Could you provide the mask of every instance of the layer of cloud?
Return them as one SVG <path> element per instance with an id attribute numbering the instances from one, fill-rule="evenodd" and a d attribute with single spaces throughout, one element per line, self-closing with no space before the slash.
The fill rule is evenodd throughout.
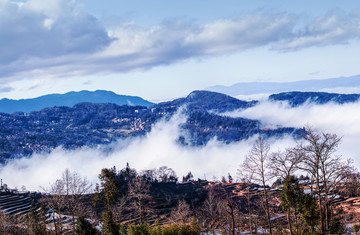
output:
<path id="1" fill-rule="evenodd" d="M 310 20 L 302 26 L 301 17 L 292 14 L 275 12 L 255 12 L 229 19 L 222 19 L 202 25 L 190 22 L 185 22 L 180 19 L 167 21 L 154 27 L 144 28 L 132 23 L 120 22 L 118 27 L 108 30 L 93 16 L 78 8 L 75 0 L 29 0 L 23 3 L 16 3 L 9 0 L 0 0 L 0 36 L 2 45 L 0 49 L 0 76 L 3 81 L 36 77 L 44 77 L 48 78 L 70 76 L 96 74 L 105 74 L 149 69 L 155 66 L 172 64 L 186 59 L 219 56 L 243 50 L 266 46 L 279 51 L 291 51 L 313 46 L 322 46 L 347 43 L 351 40 L 359 38 L 359 30 L 360 14 L 357 10 L 347 14 L 339 12 L 333 12 L 321 18 Z"/>
<path id="2" fill-rule="evenodd" d="M 37 153 L 28 158 L 12 159 L 8 164 L 0 169 L 1 178 L 10 186 L 19 188 L 23 185 L 32 190 L 38 190 L 40 186 L 46 186 L 60 177 L 62 172 L 67 168 L 86 177 L 93 182 L 97 182 L 97 177 L 102 168 L 115 166 L 119 169 L 124 167 L 128 161 L 136 170 L 152 169 L 165 165 L 174 169 L 180 177 L 191 171 L 195 177 L 206 178 L 212 180 L 214 176 L 218 178 L 229 173 L 235 176 L 237 169 L 250 149 L 255 140 L 256 136 L 248 140 L 225 144 L 215 139 L 211 140 L 206 146 L 198 147 L 181 146 L 177 142 L 179 135 L 187 134 L 179 127 L 187 119 L 180 112 L 169 120 L 163 120 L 154 125 L 151 132 L 145 136 L 124 140 L 120 140 L 110 145 L 89 149 L 79 149 L 68 151 L 58 148 L 49 153 L 43 154 Z M 278 126 L 291 126 L 300 128 L 306 125 L 310 125 L 320 131 L 338 134 L 343 137 L 338 153 L 345 157 L 349 157 L 355 160 L 355 166 L 360 170 L 360 162 L 358 148 L 358 141 L 360 137 L 360 102 L 341 105 L 332 103 L 324 105 L 306 104 L 295 108 L 291 107 L 285 102 L 268 102 L 264 101 L 251 108 L 223 114 L 227 116 L 238 117 L 244 117 L 261 120 L 263 127 L 274 128 Z M 296 144 L 291 137 L 285 136 L 280 139 L 269 139 L 272 151 L 283 150 Z"/>
<path id="3" fill-rule="evenodd" d="M 0 33 L 1 43 L 0 52 L 1 56 L 0 61 L 1 64 L 10 64 L 16 61 L 26 61 L 34 57 L 45 59 L 67 55 L 83 53 L 93 53 L 107 46 L 111 40 L 105 31 L 93 16 L 76 10 L 76 6 L 74 2 L 70 0 L 51 0 L 47 1 L 35 0 L 30 0 L 24 3 L 15 3 L 10 1 L 2 0 L 0 4 Z"/>
<path id="4" fill-rule="evenodd" d="M 273 48 L 276 50 L 285 51 L 292 51 L 315 46 L 324 46 L 340 44 L 346 44 L 355 39 L 358 40 L 360 37 L 360 9 L 351 12 L 347 14 L 343 12 L 337 11 L 329 12 L 326 16 L 318 18 L 309 23 L 299 30 L 294 32 L 291 37 L 280 42 L 275 44 Z"/>
<path id="5" fill-rule="evenodd" d="M 301 106 L 293 108 L 286 102 L 272 102 L 264 101 L 253 107 L 245 110 L 239 110 L 229 113 L 222 114 L 224 115 L 234 117 L 242 117 L 260 120 L 263 126 L 269 128 L 274 128 L 278 126 L 288 126 L 300 128 L 309 125 L 320 131 L 330 133 L 334 133 L 342 137 L 342 143 L 339 149 L 339 153 L 344 156 L 354 159 L 357 168 L 360 169 L 360 161 L 358 147 L 358 142 L 360 138 L 360 102 L 344 104 L 329 103 L 322 105 L 318 105 L 311 103 L 307 103 Z"/>
<path id="6" fill-rule="evenodd" d="M 146 137 L 140 137 L 129 140 L 120 140 L 110 146 L 101 146 L 95 149 L 79 149 L 71 151 L 66 151 L 60 148 L 55 149 L 49 154 L 35 154 L 29 158 L 23 158 L 12 160 L 5 166 L 0 169 L 0 174 L 3 181 L 11 187 L 16 187 L 20 188 L 24 185 L 27 189 L 34 190 L 39 190 L 39 186 L 46 186 L 61 177 L 62 172 L 67 168 L 78 173 L 83 176 L 88 178 L 91 182 L 98 182 L 97 177 L 102 168 L 115 166 L 119 169 L 124 168 L 127 162 L 133 167 L 139 170 L 158 168 L 165 165 L 174 169 L 180 178 L 191 170 L 195 177 L 206 178 L 212 181 L 214 176 L 218 179 L 230 173 L 235 177 L 237 169 L 242 162 L 245 155 L 250 149 L 256 136 L 249 140 L 229 144 L 225 144 L 214 139 L 205 146 L 201 147 L 195 147 L 181 146 L 176 142 L 180 134 L 184 134 L 179 127 L 187 118 L 181 114 L 177 114 L 168 121 L 163 120 L 157 123 Z M 270 140 L 274 151 L 293 145 L 294 141 L 289 137 L 281 140 Z"/>

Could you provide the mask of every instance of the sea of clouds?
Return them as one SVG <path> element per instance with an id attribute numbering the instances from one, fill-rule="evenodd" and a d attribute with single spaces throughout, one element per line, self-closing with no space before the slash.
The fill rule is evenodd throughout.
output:
<path id="1" fill-rule="evenodd" d="M 242 141 L 225 144 L 215 139 L 208 142 L 205 146 L 195 147 L 179 145 L 177 141 L 180 135 L 184 135 L 184 131 L 179 127 L 185 122 L 187 117 L 181 112 L 177 112 L 170 120 L 162 120 L 155 124 L 150 132 L 145 136 L 124 140 L 119 140 L 109 145 L 92 148 L 82 148 L 74 150 L 65 150 L 59 147 L 48 153 L 35 153 L 31 156 L 12 160 L 0 169 L 0 177 L 11 187 L 17 187 L 21 189 L 23 185 L 29 190 L 40 190 L 40 186 L 45 187 L 59 178 L 66 168 L 79 174 L 94 183 L 98 182 L 98 175 L 102 168 L 115 166 L 118 170 L 124 167 L 128 163 L 139 171 L 166 166 L 173 168 L 180 178 L 190 171 L 194 174 L 195 178 L 205 178 L 209 180 L 219 179 L 229 173 L 234 177 L 240 165 L 253 144 L 257 136 Z M 221 114 L 234 117 L 242 117 L 260 120 L 264 128 L 275 128 L 279 126 L 296 127 L 300 128 L 309 125 L 323 132 L 335 133 L 342 137 L 342 142 L 337 153 L 345 157 L 354 159 L 355 166 L 360 166 L 360 159 L 358 159 L 358 141 L 360 137 L 360 102 L 339 105 L 341 104 L 330 103 L 323 105 L 319 105 L 307 103 L 298 107 L 291 107 L 285 102 L 275 102 L 263 101 L 251 108 Z M 271 146 L 271 151 L 278 151 L 293 146 L 297 143 L 289 136 L 278 139 L 273 138 L 268 140 Z"/>

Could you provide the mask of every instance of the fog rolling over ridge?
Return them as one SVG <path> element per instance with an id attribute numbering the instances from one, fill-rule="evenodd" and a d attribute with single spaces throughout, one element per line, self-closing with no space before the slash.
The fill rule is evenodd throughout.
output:
<path id="1" fill-rule="evenodd" d="M 245 110 L 236 110 L 232 112 L 223 113 L 222 115 L 234 117 L 238 117 L 238 116 L 260 120 L 263 126 L 267 128 L 272 128 L 278 125 L 286 125 L 300 128 L 308 125 L 322 132 L 334 133 L 343 138 L 339 148 L 338 154 L 347 158 L 349 157 L 353 159 L 357 168 L 360 169 L 360 152 L 358 148 L 360 137 L 360 101 L 342 104 L 331 102 L 321 105 L 307 102 L 302 105 L 293 108 L 288 102 L 278 102 L 262 101 L 257 105 Z"/>
<path id="2" fill-rule="evenodd" d="M 84 176 L 94 183 L 98 181 L 97 177 L 102 168 L 116 166 L 118 170 L 124 167 L 128 161 L 130 166 L 138 170 L 151 169 L 166 165 L 174 169 L 179 178 L 191 171 L 195 177 L 206 178 L 212 181 L 214 176 L 219 179 L 229 173 L 234 177 L 237 169 L 242 162 L 257 137 L 256 135 L 246 140 L 226 144 L 214 138 L 202 146 L 192 146 L 182 145 L 178 143 L 179 136 L 187 136 L 186 130 L 182 129 L 181 125 L 185 123 L 188 118 L 180 108 L 170 119 L 162 119 L 154 124 L 153 128 L 144 136 L 140 136 L 114 142 L 109 145 L 103 145 L 96 148 L 83 148 L 72 150 L 63 150 L 60 146 L 49 153 L 36 153 L 27 158 L 13 159 L 0 169 L 1 179 L 11 187 L 20 188 L 24 185 L 29 190 L 39 190 L 40 186 L 46 186 L 60 177 L 62 172 L 67 168 Z M 262 128 L 275 128 L 279 126 L 290 126 L 300 128 L 309 125 L 320 131 L 335 133 L 343 138 L 337 154 L 354 159 L 356 168 L 360 166 L 359 152 L 357 147 L 360 136 L 360 102 L 356 102 L 341 104 L 330 102 L 322 105 L 306 102 L 301 105 L 294 107 L 283 101 L 262 101 L 251 107 L 220 114 L 226 116 L 247 118 L 261 121 Z M 277 151 L 296 145 L 295 140 L 289 136 L 267 139 L 271 146 L 271 151 Z"/>
<path id="3" fill-rule="evenodd" d="M 245 141 L 235 142 L 228 144 L 213 139 L 204 146 L 196 147 L 185 146 L 178 143 L 178 139 L 180 135 L 187 135 L 179 126 L 185 122 L 187 117 L 179 110 L 171 119 L 167 120 L 163 119 L 154 125 L 151 131 L 146 136 L 123 140 L 119 140 L 113 143 L 109 146 L 100 146 L 96 148 L 69 150 L 63 150 L 61 147 L 57 148 L 50 153 L 35 153 L 30 157 L 10 160 L 7 164 L 0 169 L 2 179 L 11 187 L 17 186 L 20 189 L 23 185 L 29 190 L 39 190 L 41 186 L 46 186 L 58 179 L 66 168 L 77 172 L 94 183 L 98 182 L 98 175 L 102 168 L 115 166 L 119 169 L 123 168 L 128 163 L 139 171 L 146 169 L 151 169 L 163 166 L 172 167 L 180 178 L 190 171 L 197 177 L 213 180 L 215 175 L 219 180 L 222 175 L 226 175 L 230 173 L 234 176 L 245 155 L 249 150 L 257 136 Z M 274 144 L 273 148 L 283 148 L 294 143 L 291 137 L 280 140 L 268 140 Z"/>

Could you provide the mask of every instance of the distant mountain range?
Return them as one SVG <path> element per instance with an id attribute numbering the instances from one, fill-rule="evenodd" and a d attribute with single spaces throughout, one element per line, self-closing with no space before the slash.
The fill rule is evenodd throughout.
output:
<path id="1" fill-rule="evenodd" d="M 119 105 L 142 106 L 148 107 L 154 104 L 139 97 L 133 96 L 119 95 L 113 92 L 109 91 L 100 90 L 94 91 L 85 91 L 74 92 L 70 92 L 63 94 L 52 94 L 41 96 L 36 98 L 15 100 L 5 98 L 0 100 L 0 112 L 9 113 L 19 112 L 23 112 L 28 113 L 34 111 L 38 111 L 45 108 L 58 106 L 64 106 L 71 107 L 77 104 L 82 102 L 97 103 L 111 103 Z"/>
<path id="2" fill-rule="evenodd" d="M 360 75 L 355 76 L 335 78 L 318 80 L 308 80 L 292 82 L 283 82 L 279 83 L 273 82 L 261 82 L 239 83 L 229 86 L 222 86 L 222 85 L 210 87 L 206 89 L 210 91 L 218 92 L 232 96 L 244 95 L 261 94 L 271 94 L 290 91 L 301 91 L 308 92 L 313 91 L 330 90 L 338 88 L 347 88 L 352 89 L 356 87 L 360 89 Z"/>
<path id="3" fill-rule="evenodd" d="M 152 104 L 137 97 L 133 99 L 125 98 L 126 105 L 119 105 L 111 103 L 111 98 L 97 97 L 96 101 L 106 101 L 106 103 L 93 103 L 87 102 L 74 105 L 70 101 L 62 103 L 56 107 L 50 107 L 37 111 L 30 112 L 0 113 L 0 164 L 5 163 L 7 159 L 19 156 L 26 156 L 39 151 L 49 151 L 54 148 L 61 146 L 66 149 L 95 146 L 100 144 L 104 146 L 120 138 L 126 138 L 145 135 L 150 132 L 154 124 L 162 118 L 170 119 L 180 107 L 184 107 L 188 119 L 180 127 L 181 131 L 178 137 L 178 145 L 201 146 L 206 144 L 214 138 L 225 143 L 229 143 L 247 139 L 256 134 L 260 134 L 266 137 L 279 137 L 285 135 L 293 135 L 296 139 L 297 133 L 304 131 L 293 127 L 279 126 L 273 129 L 264 128 L 260 120 L 252 120 L 247 118 L 223 116 L 222 113 L 239 109 L 246 109 L 255 106 L 259 101 L 242 101 L 224 94 L 208 91 L 193 91 L 186 97 L 167 102 Z M 350 95 L 319 92 L 287 92 L 271 95 L 269 101 L 274 102 L 285 101 L 294 106 L 298 106 L 307 102 L 321 105 L 330 102 L 340 103 L 357 102 L 360 97 L 359 93 Z M 88 94 L 93 97 L 103 94 L 112 97 L 118 97 L 113 92 L 100 91 L 92 92 L 84 91 L 65 94 L 59 97 L 77 96 L 81 94 Z M 135 101 L 144 102 L 145 106 L 132 106 Z M 54 98 L 54 95 L 44 96 Z M 38 97 L 42 101 L 46 98 Z M 53 106 L 54 102 L 49 103 Z"/>

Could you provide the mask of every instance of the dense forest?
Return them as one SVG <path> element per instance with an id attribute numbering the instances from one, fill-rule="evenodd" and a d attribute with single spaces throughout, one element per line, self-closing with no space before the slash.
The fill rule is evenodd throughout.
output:
<path id="1" fill-rule="evenodd" d="M 356 208 L 360 197 L 360 175 L 354 168 L 351 161 L 339 156 L 336 152 L 342 139 L 335 134 L 323 133 L 306 127 L 297 146 L 278 152 L 270 152 L 270 146 L 262 136 L 258 138 L 242 163 L 233 163 L 240 165 L 236 175 L 229 174 L 217 180 L 194 179 L 191 172 L 179 178 L 171 168 L 164 166 L 157 169 L 150 169 L 139 172 L 127 165 L 119 171 L 116 167 L 99 171 L 99 184 L 92 185 L 84 178 L 75 172 L 65 170 L 61 178 L 48 187 L 43 188 L 44 194 L 26 193 L 22 196 L 2 185 L 0 200 L 2 211 L 0 218 L 0 233 L 5 234 L 157 234 L 236 234 L 244 233 L 297 234 L 340 234 L 351 231 L 356 232 L 360 227 L 360 214 Z M 22 211 L 10 209 L 28 199 L 28 209 Z M 18 197 L 17 201 L 5 202 L 11 197 Z"/>

